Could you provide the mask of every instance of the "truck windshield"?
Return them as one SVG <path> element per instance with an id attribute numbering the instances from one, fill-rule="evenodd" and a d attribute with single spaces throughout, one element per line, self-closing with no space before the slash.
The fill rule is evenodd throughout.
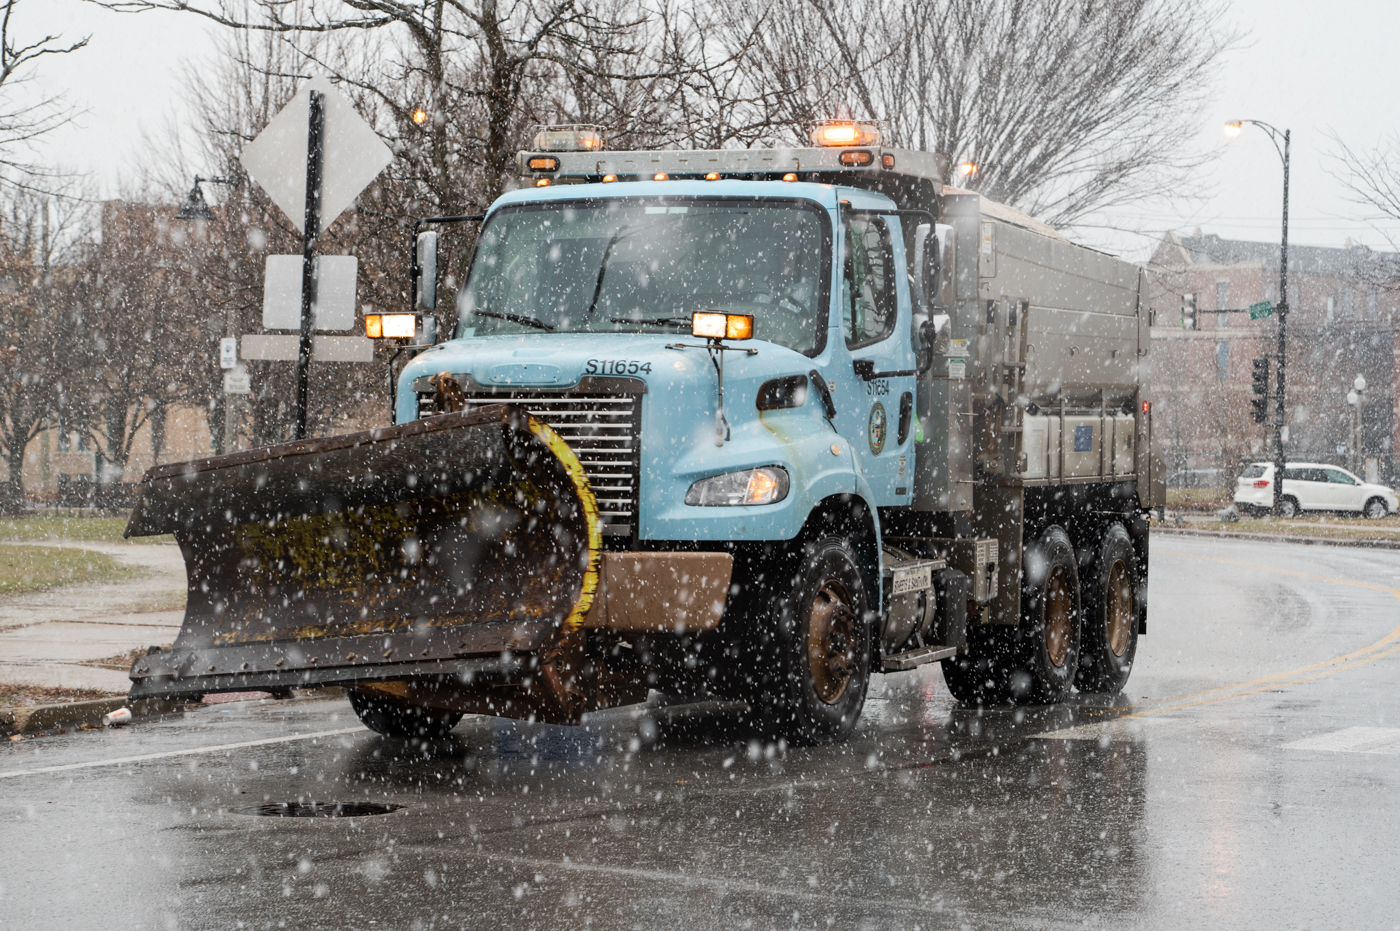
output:
<path id="1" fill-rule="evenodd" d="M 711 309 L 754 314 L 755 336 L 811 355 L 821 350 L 825 330 L 831 233 L 827 213 L 811 202 L 667 198 L 664 202 L 632 199 L 562 202 L 502 208 L 483 228 L 468 279 L 458 299 L 459 337 L 528 333 L 624 332 L 688 333 L 692 312 Z"/>

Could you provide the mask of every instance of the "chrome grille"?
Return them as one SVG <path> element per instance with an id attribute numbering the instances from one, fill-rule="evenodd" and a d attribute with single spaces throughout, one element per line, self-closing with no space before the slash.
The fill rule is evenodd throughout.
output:
<path id="1" fill-rule="evenodd" d="M 468 393 L 464 409 L 500 403 L 520 403 L 563 438 L 580 460 L 596 497 L 604 533 L 608 535 L 631 535 L 636 521 L 639 467 L 639 449 L 636 439 L 639 430 L 641 397 L 637 395 L 513 391 L 484 394 Z M 418 392 L 418 411 L 420 418 L 437 413 L 433 392 Z"/>

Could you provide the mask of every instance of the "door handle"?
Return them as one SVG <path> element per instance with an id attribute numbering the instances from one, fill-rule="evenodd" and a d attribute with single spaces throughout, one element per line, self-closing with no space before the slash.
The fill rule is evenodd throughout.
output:
<path id="1" fill-rule="evenodd" d="M 855 359 L 853 363 L 853 368 L 856 375 L 865 381 L 869 381 L 878 378 L 912 376 L 916 374 L 915 369 L 883 372 L 876 372 L 874 360 L 868 359 Z"/>

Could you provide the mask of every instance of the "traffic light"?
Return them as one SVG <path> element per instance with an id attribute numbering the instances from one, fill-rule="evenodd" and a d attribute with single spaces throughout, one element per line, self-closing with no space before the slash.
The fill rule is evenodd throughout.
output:
<path id="1" fill-rule="evenodd" d="M 1196 294 L 1192 292 L 1182 294 L 1182 323 L 1183 329 L 1192 330 L 1198 329 L 1198 318 L 1196 308 Z"/>
<path id="2" fill-rule="evenodd" d="M 1270 371 L 1270 357 L 1266 356 L 1252 359 L 1252 392 L 1256 396 L 1252 401 L 1252 415 L 1254 422 L 1262 424 L 1266 422 L 1268 415 Z"/>

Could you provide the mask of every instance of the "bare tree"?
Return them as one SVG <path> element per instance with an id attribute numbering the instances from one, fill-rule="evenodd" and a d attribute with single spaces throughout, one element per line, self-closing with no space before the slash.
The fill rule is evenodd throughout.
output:
<path id="1" fill-rule="evenodd" d="M 1236 37 L 1222 24 L 1222 10 L 1211 0 L 908 0 L 723 0 L 724 14 L 740 42 L 757 32 L 760 41 L 743 62 L 755 92 L 769 87 L 782 93 L 763 102 L 794 123 L 846 109 L 847 114 L 885 120 L 895 143 L 940 153 L 977 169 L 953 180 L 1064 228 L 1099 210 L 1169 191 L 1199 162 L 1182 143 L 1191 135 L 1215 64 Z"/>
<path id="2" fill-rule="evenodd" d="M 1400 222 L 1400 132 L 1369 149 L 1356 149 L 1334 134 L 1330 136 L 1334 147 L 1330 156 L 1334 166 L 1332 173 L 1350 192 L 1354 201 L 1371 212 L 1370 220 Z M 1360 277 L 1378 286 L 1392 289 L 1400 287 L 1400 257 L 1394 253 L 1370 253 L 1365 268 L 1360 269 Z M 1400 245 L 1392 234 L 1385 233 L 1387 240 L 1393 249 L 1400 251 Z"/>
<path id="3" fill-rule="evenodd" d="M 28 190 L 9 191 L 0 218 L 0 330 L 6 335 L 0 341 L 0 449 L 8 468 L 0 508 L 15 511 L 24 503 L 23 468 L 27 445 L 47 427 L 51 417 L 58 415 L 74 390 L 79 371 L 70 336 L 78 325 L 74 311 L 88 305 L 94 293 L 83 263 L 91 252 L 91 226 L 87 201 L 72 190 L 62 192 L 70 196 L 55 197 Z"/>
<path id="4" fill-rule="evenodd" d="M 88 36 L 67 44 L 58 34 L 22 39 L 16 38 L 14 21 L 22 0 L 0 0 L 0 180 L 24 186 L 31 184 L 35 179 L 54 174 L 32 160 L 32 145 L 40 137 L 67 123 L 73 115 L 58 96 L 30 96 L 21 92 L 40 60 L 77 51 L 87 44 Z"/>

